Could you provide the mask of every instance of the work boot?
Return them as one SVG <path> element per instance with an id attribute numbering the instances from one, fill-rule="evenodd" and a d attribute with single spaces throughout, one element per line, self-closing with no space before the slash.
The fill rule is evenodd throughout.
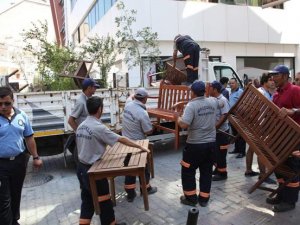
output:
<path id="1" fill-rule="evenodd" d="M 151 187 L 147 189 L 148 195 L 149 195 L 153 194 L 157 192 L 157 187 L 152 187 L 151 185 Z"/>
<path id="2" fill-rule="evenodd" d="M 266 200 L 266 203 L 273 205 L 275 205 L 280 204 L 281 200 L 277 197 L 271 198 L 272 197 L 268 197 Z"/>
<path id="3" fill-rule="evenodd" d="M 295 203 L 293 203 L 281 202 L 281 203 L 274 205 L 272 210 L 274 211 L 272 212 L 285 212 L 291 210 L 295 208 Z"/>
<path id="4" fill-rule="evenodd" d="M 245 157 L 245 154 L 244 153 L 240 153 L 234 158 L 241 158 Z"/>
<path id="5" fill-rule="evenodd" d="M 200 201 L 199 200 L 199 205 L 202 207 L 206 207 L 208 204 L 208 202 Z"/>
<path id="6" fill-rule="evenodd" d="M 198 205 L 197 204 L 197 201 L 194 201 L 190 199 L 188 199 L 184 196 L 181 196 L 180 198 L 180 202 L 185 205 L 194 206 Z"/>
<path id="7" fill-rule="evenodd" d="M 136 191 L 135 191 L 131 193 L 127 193 L 127 201 L 129 202 L 133 202 L 137 194 L 136 195 Z"/>
<path id="8" fill-rule="evenodd" d="M 212 175 L 214 175 L 218 174 L 218 171 L 216 166 L 212 173 Z"/>
<path id="9" fill-rule="evenodd" d="M 269 184 L 276 184 L 278 183 L 274 180 L 268 177 L 269 178 L 267 178 L 262 182 Z M 260 178 L 259 177 L 259 179 L 260 179 Z"/>
<path id="10" fill-rule="evenodd" d="M 212 177 L 212 181 L 217 181 L 226 180 L 227 179 L 227 175 L 223 174 L 225 175 L 221 174 L 217 174 Z"/>
<path id="11" fill-rule="evenodd" d="M 248 172 L 244 172 L 246 173 L 244 174 L 246 177 L 250 177 L 257 176 L 261 173 L 253 171 L 252 171 Z"/>
<path id="12" fill-rule="evenodd" d="M 151 186 L 147 188 L 147 192 L 149 196 L 150 195 L 153 194 L 157 192 L 157 187 L 153 187 Z M 142 189 L 140 189 L 140 193 L 142 196 Z"/>

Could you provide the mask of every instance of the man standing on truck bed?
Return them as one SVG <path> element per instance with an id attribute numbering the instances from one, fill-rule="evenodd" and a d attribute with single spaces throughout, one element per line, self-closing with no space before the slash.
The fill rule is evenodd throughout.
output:
<path id="1" fill-rule="evenodd" d="M 188 85 L 193 83 L 194 81 L 198 79 L 198 75 L 199 55 L 199 51 L 201 50 L 200 46 L 189 36 L 187 35 L 183 35 L 177 34 L 174 39 L 173 54 L 174 67 L 176 65 L 177 53 L 180 52 L 183 54 L 183 59 L 186 67 L 187 75 L 187 83 Z"/>
<path id="2" fill-rule="evenodd" d="M 38 155 L 35 141 L 33 135 L 33 131 L 27 115 L 22 111 L 14 107 L 13 106 L 13 93 L 9 87 L 0 87 L 0 141 L 1 145 L 0 152 L 0 224 L 11 225 L 18 225 L 18 221 L 20 217 L 20 209 L 21 193 L 26 171 L 28 160 L 28 155 L 25 150 L 24 140 L 29 151 L 33 157 L 33 166 L 37 168 L 42 167 L 42 162 Z"/>

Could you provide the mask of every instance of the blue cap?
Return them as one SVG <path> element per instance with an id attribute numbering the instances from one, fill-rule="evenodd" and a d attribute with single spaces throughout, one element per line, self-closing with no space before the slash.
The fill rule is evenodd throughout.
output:
<path id="1" fill-rule="evenodd" d="M 193 81 L 195 82 L 191 85 L 191 89 L 197 96 L 202 95 L 205 93 L 205 83 L 202 81 Z"/>
<path id="2" fill-rule="evenodd" d="M 144 88 L 139 88 L 135 91 L 135 95 L 134 96 L 138 98 L 143 98 L 148 97 L 148 93 L 146 89 Z"/>
<path id="3" fill-rule="evenodd" d="M 222 84 L 221 83 L 217 81 L 214 81 L 209 85 L 214 88 L 219 92 L 220 92 L 222 88 Z"/>
<path id="4" fill-rule="evenodd" d="M 82 83 L 82 88 L 88 88 L 86 87 L 92 86 L 98 88 L 101 86 L 93 79 L 91 78 L 85 78 Z"/>
<path id="5" fill-rule="evenodd" d="M 283 65 L 278 65 L 271 71 L 269 71 L 269 74 L 279 74 L 277 73 L 286 74 L 290 74 L 289 69 L 287 66 Z"/>

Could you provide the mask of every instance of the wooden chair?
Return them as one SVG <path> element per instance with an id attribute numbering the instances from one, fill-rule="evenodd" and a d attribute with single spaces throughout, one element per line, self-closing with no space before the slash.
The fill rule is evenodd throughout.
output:
<path id="1" fill-rule="evenodd" d="M 181 102 L 188 102 L 191 98 L 191 94 L 190 87 L 182 85 L 169 85 L 161 82 L 159 91 L 158 102 L 157 108 L 153 108 L 147 109 L 147 111 L 150 117 L 156 117 L 157 121 L 152 125 L 159 130 L 164 130 L 175 134 L 175 149 L 179 149 L 179 132 L 180 128 L 177 122 L 178 115 L 182 113 L 184 107 L 179 107 L 173 108 L 174 104 Z M 175 122 L 175 126 L 174 129 L 161 125 L 161 120 Z"/>
<path id="2" fill-rule="evenodd" d="M 295 149 L 296 150 L 300 142 L 300 126 L 288 116 L 283 114 L 278 107 L 263 96 L 254 86 L 249 84 L 238 101 L 230 110 L 224 120 L 228 119 L 231 124 L 238 132 L 254 151 L 260 159 L 262 163 L 267 169 L 268 172 L 259 179 L 247 192 L 251 193 L 261 185 L 265 179 L 269 177 L 274 171 L 279 172 L 291 179 L 297 175 L 297 173 L 283 164 Z M 280 189 L 272 190 L 272 195 L 274 195 Z M 265 190 L 267 189 L 262 187 L 260 188 Z"/>

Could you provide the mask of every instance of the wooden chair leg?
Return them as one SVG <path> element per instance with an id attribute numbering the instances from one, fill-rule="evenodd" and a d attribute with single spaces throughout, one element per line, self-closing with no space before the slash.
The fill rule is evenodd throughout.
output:
<path id="1" fill-rule="evenodd" d="M 111 197 L 113 204 L 113 206 L 116 206 L 116 201 L 115 192 L 115 188 L 114 177 L 110 177 L 109 179 L 108 177 L 110 184 L 110 189 Z"/>
<path id="2" fill-rule="evenodd" d="M 179 146 L 179 127 L 177 121 L 175 123 L 175 150 L 178 150 Z"/>
<path id="3" fill-rule="evenodd" d="M 150 151 L 150 154 L 148 154 L 148 163 L 150 171 L 151 177 L 152 178 L 154 178 L 154 166 L 153 151 L 154 145 L 153 143 L 149 143 L 148 147 Z"/>
<path id="4" fill-rule="evenodd" d="M 145 172 L 144 171 L 145 168 L 139 172 L 139 175 L 141 180 L 141 184 L 142 192 L 144 203 L 145 210 L 148 211 L 149 209 L 148 194 L 146 184 Z"/>

